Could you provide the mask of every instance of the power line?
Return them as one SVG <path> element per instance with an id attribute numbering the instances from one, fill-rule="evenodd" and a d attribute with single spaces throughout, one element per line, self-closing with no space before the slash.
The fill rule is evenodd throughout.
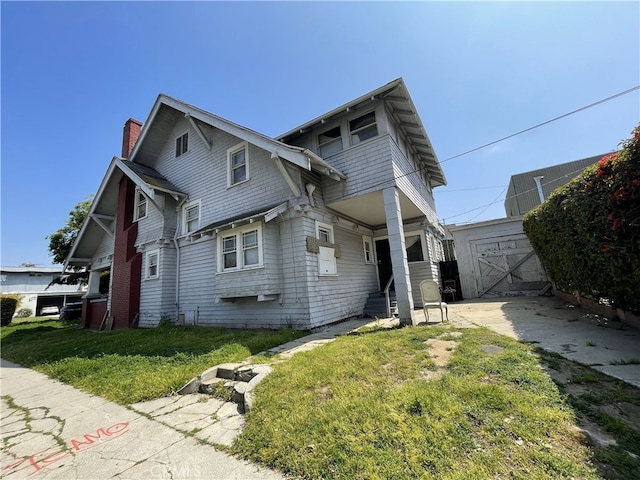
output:
<path id="1" fill-rule="evenodd" d="M 612 100 L 640 89 L 640 85 L 628 89 L 585 106 L 559 116 L 533 126 L 491 142 L 456 155 L 439 162 L 441 164 L 479 150 L 532 130 L 585 110 Z M 367 187 L 369 189 L 382 186 L 388 184 L 395 184 L 396 180 L 421 171 L 421 169 L 416 169 L 407 173 L 393 177 L 393 179 L 385 180 Z"/>
<path id="2" fill-rule="evenodd" d="M 440 162 L 441 164 L 487 147 L 521 134 L 532 130 L 585 110 L 609 101 L 632 92 L 636 90 L 640 89 L 640 85 L 639 85 L 593 103 L 538 124 L 515 133 L 509 135 L 502 138 L 464 152 L 448 158 Z"/>
<path id="3" fill-rule="evenodd" d="M 495 200 L 489 203 L 466 211 L 452 216 L 447 217 L 442 219 L 443 223 L 447 220 L 454 218 L 473 212 L 477 210 L 484 209 L 473 218 L 462 223 L 468 223 L 484 212 L 487 208 L 501 201 L 500 197 L 495 199 Z M 564 174 L 547 182 L 541 183 L 542 186 L 545 186 L 554 182 L 568 175 L 576 175 L 582 172 L 585 169 L 579 169 L 574 171 L 573 171 L 568 174 Z M 537 190 L 537 186 L 530 189 L 508 197 L 505 197 L 504 201 L 509 199 L 514 198 L 519 195 L 532 192 Z M 508 184 L 503 190 L 503 192 L 508 188 Z"/>

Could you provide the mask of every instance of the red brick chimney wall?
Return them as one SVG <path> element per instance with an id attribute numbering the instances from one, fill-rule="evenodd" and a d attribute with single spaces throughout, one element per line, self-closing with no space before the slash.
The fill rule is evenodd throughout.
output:
<path id="1" fill-rule="evenodd" d="M 128 158 L 130 155 L 141 132 L 142 123 L 137 120 L 131 118 L 125 122 L 123 132 L 122 155 L 123 158 Z"/>
<path id="2" fill-rule="evenodd" d="M 135 185 L 128 177 L 123 176 L 119 183 L 118 204 L 116 216 L 116 225 L 114 241 L 114 255 L 111 273 L 112 277 L 111 308 L 110 314 L 113 318 L 113 328 L 128 328 L 135 316 L 139 312 L 142 257 L 141 253 L 136 252 L 135 243 L 137 236 L 137 223 L 133 221 L 133 217 L 135 194 Z"/>

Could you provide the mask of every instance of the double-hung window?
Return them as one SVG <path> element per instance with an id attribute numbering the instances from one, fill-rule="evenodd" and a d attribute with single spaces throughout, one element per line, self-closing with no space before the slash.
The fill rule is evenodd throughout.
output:
<path id="1" fill-rule="evenodd" d="M 424 261 L 424 251 L 423 247 L 422 238 L 420 234 L 415 235 L 407 235 L 405 238 L 405 246 L 407 255 L 407 259 L 409 263 L 414 262 L 419 262 Z"/>
<path id="2" fill-rule="evenodd" d="M 175 154 L 176 158 L 184 154 L 188 151 L 188 132 L 187 132 L 177 138 L 176 139 L 176 145 Z"/>
<path id="3" fill-rule="evenodd" d="M 340 126 L 338 126 L 318 135 L 318 142 L 319 152 L 321 157 L 326 157 L 339 152 L 343 149 L 342 139 L 341 135 Z"/>
<path id="4" fill-rule="evenodd" d="M 136 221 L 146 217 L 147 213 L 147 198 L 142 192 L 138 191 L 136 193 L 136 202 L 134 214 L 134 220 Z"/>
<path id="5" fill-rule="evenodd" d="M 263 265 L 262 256 L 262 229 L 261 225 L 252 224 L 235 229 L 219 234 L 218 240 L 219 260 L 218 272 L 234 271 L 259 267 Z"/>
<path id="6" fill-rule="evenodd" d="M 378 135 L 377 126 L 375 116 L 375 112 L 371 112 L 361 116 L 349 122 L 349 126 L 352 145 L 356 145 L 362 142 Z"/>
<path id="7" fill-rule="evenodd" d="M 227 185 L 230 187 L 243 182 L 249 179 L 249 165 L 248 146 L 247 142 L 244 142 L 231 148 L 227 151 L 228 163 L 228 180 Z"/>
<path id="8" fill-rule="evenodd" d="M 363 236 L 364 263 L 367 264 L 375 264 L 373 249 L 373 243 L 371 237 Z"/>
<path id="9" fill-rule="evenodd" d="M 187 204 L 183 207 L 183 233 L 187 234 L 191 233 L 195 231 L 199 228 L 200 214 L 200 201 L 195 201 Z"/>
<path id="10" fill-rule="evenodd" d="M 154 250 L 146 253 L 146 278 L 149 279 L 159 278 L 159 250 Z"/>

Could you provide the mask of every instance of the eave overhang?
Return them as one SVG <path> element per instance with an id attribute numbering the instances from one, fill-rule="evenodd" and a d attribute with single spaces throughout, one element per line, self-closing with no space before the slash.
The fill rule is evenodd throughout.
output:
<path id="1" fill-rule="evenodd" d="M 195 129 L 197 134 L 207 147 L 211 147 L 200 128 L 198 122 L 208 125 L 230 134 L 283 159 L 305 170 L 313 170 L 337 180 L 346 179 L 345 175 L 330 166 L 314 153 L 304 148 L 289 145 L 210 113 L 161 93 L 156 100 L 147 120 L 144 124 L 137 142 L 129 157 L 133 162 L 149 166 L 154 163 L 158 152 L 153 149 L 147 148 L 148 140 L 152 135 L 155 121 L 159 116 L 163 108 L 171 108 L 185 117 Z"/>
<path id="2" fill-rule="evenodd" d="M 375 100 L 383 100 L 388 111 L 408 141 L 409 146 L 418 160 L 425 168 L 429 176 L 432 187 L 442 186 L 447 184 L 445 176 L 416 108 L 401 77 L 381 87 L 351 101 L 277 137 L 278 141 L 287 143 L 296 136 L 307 131 L 314 129 L 321 124 L 327 123 L 333 118 L 346 112 L 356 110 Z"/>
<path id="3" fill-rule="evenodd" d="M 86 256 L 86 251 L 79 255 L 76 250 L 86 241 L 95 241 L 95 237 L 103 232 L 109 234 L 110 227 L 108 222 L 115 222 L 117 203 L 105 200 L 110 193 L 112 197 L 122 175 L 126 176 L 153 202 L 158 191 L 169 195 L 179 201 L 187 196 L 180 191 L 156 171 L 143 165 L 137 164 L 119 157 L 113 157 L 111 162 L 90 207 L 88 214 L 80 230 L 68 257 L 63 264 L 63 273 L 69 265 L 80 266 L 89 264 L 91 259 Z M 95 229 L 96 225 L 100 229 Z"/>

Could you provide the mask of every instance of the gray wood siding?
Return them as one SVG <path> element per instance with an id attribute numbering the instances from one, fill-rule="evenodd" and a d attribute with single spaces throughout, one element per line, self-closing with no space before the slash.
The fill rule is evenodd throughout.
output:
<path id="1" fill-rule="evenodd" d="M 105 232 L 102 236 L 101 240 L 94 253 L 92 259 L 92 266 L 99 269 L 104 268 L 112 264 L 112 259 L 114 251 L 114 236 L 109 235 Z"/>
<path id="2" fill-rule="evenodd" d="M 142 274 L 140 298 L 139 327 L 154 327 L 158 325 L 163 318 L 176 322 L 176 307 L 175 303 L 176 281 L 176 251 L 174 247 L 170 246 L 158 248 L 159 254 L 159 277 L 154 279 L 146 279 L 147 263 L 147 256 L 143 252 L 142 261 Z M 148 251 L 155 249 L 149 248 Z"/>
<path id="3" fill-rule="evenodd" d="M 331 164 L 347 176 L 347 181 L 338 182 L 324 177 L 322 183 L 325 203 L 330 203 L 355 197 L 383 189 L 394 184 L 394 174 L 389 136 L 385 135 L 373 138 L 334 156 L 330 157 Z"/>
<path id="4" fill-rule="evenodd" d="M 335 243 L 340 245 L 341 257 L 337 259 L 337 276 L 318 276 L 318 269 L 317 254 L 308 254 L 309 288 L 310 328 L 351 317 L 361 315 L 369 294 L 377 290 L 377 274 L 376 265 L 364 264 L 362 233 L 334 226 Z M 315 223 L 312 223 L 313 227 L 315 235 Z"/>
<path id="5" fill-rule="evenodd" d="M 203 128 L 205 135 L 213 145 L 210 152 L 185 119 L 178 121 L 160 154 L 154 168 L 172 182 L 179 190 L 188 194 L 190 201 L 201 200 L 200 223 L 201 227 L 211 223 L 241 214 L 245 212 L 287 201 L 293 194 L 272 159 L 270 153 L 250 145 L 248 149 L 249 165 L 249 181 L 227 188 L 227 150 L 239 144 L 242 140 L 219 130 L 211 128 Z M 179 157 L 175 158 L 175 138 L 187 131 L 189 132 L 189 151 Z M 291 169 L 295 181 L 300 183 L 299 176 L 295 170 Z"/>
<path id="6" fill-rule="evenodd" d="M 425 215 L 432 225 L 438 225 L 437 216 L 435 210 L 435 201 L 431 190 L 427 185 L 420 172 L 416 171 L 418 168 L 415 162 L 404 155 L 393 140 L 387 136 L 386 138 L 389 142 L 389 146 L 393 162 L 393 167 L 397 186 Z"/>

